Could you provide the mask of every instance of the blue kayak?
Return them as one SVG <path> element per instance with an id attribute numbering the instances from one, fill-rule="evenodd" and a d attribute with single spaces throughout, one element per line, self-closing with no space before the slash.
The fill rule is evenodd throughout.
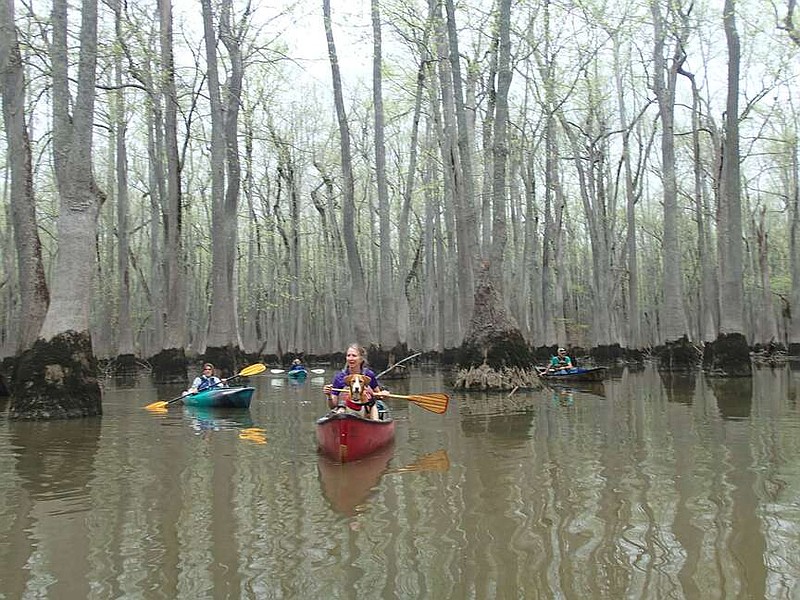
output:
<path id="1" fill-rule="evenodd" d="M 188 395 L 181 399 L 186 406 L 201 407 L 226 408 L 249 408 L 254 389 L 253 387 L 215 387 L 206 389 L 196 393 Z"/>
<path id="2" fill-rule="evenodd" d="M 607 370 L 605 367 L 597 367 L 593 368 L 579 368 L 563 369 L 559 371 L 548 372 L 546 368 L 538 372 L 541 379 L 552 381 L 580 381 L 593 382 L 602 381 L 606 378 Z"/>

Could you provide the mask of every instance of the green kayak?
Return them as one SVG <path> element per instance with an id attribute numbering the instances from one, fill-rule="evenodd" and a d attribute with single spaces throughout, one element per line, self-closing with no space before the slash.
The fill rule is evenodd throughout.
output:
<path id="1" fill-rule="evenodd" d="M 249 408 L 254 389 L 253 387 L 215 387 L 206 389 L 196 393 L 185 396 L 181 399 L 186 406 L 202 407 L 227 408 Z"/>

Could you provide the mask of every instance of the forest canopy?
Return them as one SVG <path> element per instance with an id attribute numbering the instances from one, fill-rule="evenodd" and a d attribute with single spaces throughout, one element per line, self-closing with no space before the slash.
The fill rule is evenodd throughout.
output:
<path id="1" fill-rule="evenodd" d="M 793 4 L 776 2 L 674 2 L 658 7 L 645 2 L 582 2 L 410 0 L 262 3 L 216 0 L 188 3 L 107 0 L 96 7 L 97 38 L 90 166 L 99 195 L 89 323 L 94 353 L 105 359 L 129 352 L 145 358 L 176 345 L 201 354 L 207 346 L 235 345 L 250 353 L 331 353 L 351 342 L 438 351 L 459 346 L 471 317 L 476 271 L 486 261 L 507 312 L 531 346 L 574 345 L 646 349 L 683 336 L 700 344 L 732 330 L 744 334 L 749 344 L 800 344 L 800 327 L 790 317 L 799 311 L 797 81 L 800 56 Z M 88 0 L 71 5 L 63 24 L 48 2 L 11 2 L 2 15 L 3 43 L 4 110 L 0 226 L 0 339 L 4 357 L 18 353 L 31 308 L 24 245 L 38 236 L 45 282 L 53 286 L 60 243 L 59 137 L 54 118 L 64 100 L 71 115 L 80 107 L 81 30 Z M 30 155 L 30 193 L 12 183 L 24 128 Z M 66 94 L 56 85 L 57 39 L 66 35 Z M 15 101 L 21 108 L 25 126 L 14 123 Z M 16 48 L 21 77 L 12 77 Z M 13 213 L 30 203 L 30 215 Z"/>

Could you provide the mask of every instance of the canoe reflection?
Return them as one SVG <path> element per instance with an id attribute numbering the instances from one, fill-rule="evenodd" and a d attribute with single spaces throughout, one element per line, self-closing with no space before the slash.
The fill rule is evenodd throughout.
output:
<path id="1" fill-rule="evenodd" d="M 209 432 L 229 430 L 237 430 L 241 439 L 261 444 L 266 443 L 265 430 L 254 425 L 249 409 L 229 409 L 205 407 L 196 407 L 184 406 L 184 416 L 189 422 L 191 427 L 198 435 Z"/>
<path id="2" fill-rule="evenodd" d="M 442 449 L 427 454 L 404 466 L 388 468 L 394 453 L 393 443 L 358 461 L 342 463 L 333 460 L 320 452 L 318 460 L 319 477 L 323 495 L 335 512 L 347 516 L 353 516 L 365 512 L 368 508 L 370 498 L 384 474 L 420 472 L 446 472 L 451 466 L 446 450 Z"/>
<path id="3" fill-rule="evenodd" d="M 558 404 L 567 405 L 571 405 L 574 401 L 575 394 L 586 396 L 593 396 L 597 398 L 605 398 L 605 390 L 602 382 L 587 382 L 564 384 L 550 384 L 548 381 L 548 386 L 553 392 L 553 402 Z"/>
<path id="4" fill-rule="evenodd" d="M 367 507 L 367 501 L 383 475 L 388 470 L 388 466 L 394 452 L 394 444 L 391 443 L 360 460 L 352 462 L 338 462 L 320 453 L 318 460 L 318 469 L 321 488 L 324 496 L 335 512 L 348 516 L 352 516 L 363 512 Z"/>

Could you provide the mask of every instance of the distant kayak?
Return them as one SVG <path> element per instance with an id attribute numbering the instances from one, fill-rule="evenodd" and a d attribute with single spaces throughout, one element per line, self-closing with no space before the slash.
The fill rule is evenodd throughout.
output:
<path id="1" fill-rule="evenodd" d="M 545 369 L 539 371 L 539 378 L 551 381 L 580 381 L 593 382 L 605 380 L 608 370 L 604 367 L 596 367 L 594 368 L 577 368 L 567 369 L 559 371 L 549 372 Z"/>
<path id="2" fill-rule="evenodd" d="M 308 374 L 308 370 L 304 368 L 300 368 L 298 369 L 294 369 L 287 371 L 286 376 L 292 379 L 305 379 Z"/>

